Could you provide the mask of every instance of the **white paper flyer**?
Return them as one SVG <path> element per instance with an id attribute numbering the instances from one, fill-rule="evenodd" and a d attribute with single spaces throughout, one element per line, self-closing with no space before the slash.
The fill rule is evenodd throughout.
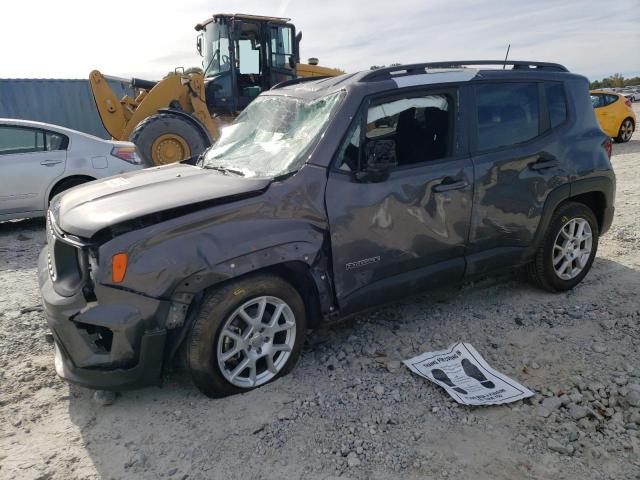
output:
<path id="1" fill-rule="evenodd" d="M 491 368 L 471 344 L 459 342 L 444 350 L 425 353 L 403 362 L 411 371 L 430 380 L 443 388 L 459 403 L 470 405 L 492 405 L 512 402 L 532 396 L 533 392 L 517 382 Z"/>

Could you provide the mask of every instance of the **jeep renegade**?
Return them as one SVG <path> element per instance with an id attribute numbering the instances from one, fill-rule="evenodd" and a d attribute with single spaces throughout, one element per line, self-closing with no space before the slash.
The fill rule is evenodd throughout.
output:
<path id="1" fill-rule="evenodd" d="M 191 378 L 204 394 L 217 398 L 259 387 L 289 372 L 299 357 L 306 329 L 329 317 L 343 316 L 438 286 L 513 266 L 524 266 L 535 284 L 551 292 L 570 290 L 587 275 L 596 254 L 599 236 L 611 226 L 616 182 L 610 161 L 611 141 L 599 128 L 590 100 L 587 79 L 557 64 L 517 61 L 456 61 L 392 67 L 329 78 L 292 80 L 258 96 L 204 155 L 190 162 L 154 168 L 80 186 L 54 198 L 47 216 L 48 243 L 39 257 L 39 280 L 45 313 L 55 340 L 55 367 L 61 377 L 87 387 L 116 390 L 157 383 L 176 354 L 183 355 Z"/>

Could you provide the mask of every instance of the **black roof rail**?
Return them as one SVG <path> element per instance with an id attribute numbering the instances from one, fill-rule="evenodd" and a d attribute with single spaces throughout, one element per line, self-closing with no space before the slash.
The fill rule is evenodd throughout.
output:
<path id="1" fill-rule="evenodd" d="M 331 77 L 325 75 L 323 76 L 300 77 L 289 80 L 282 81 L 275 85 L 271 87 L 271 91 L 272 90 L 288 86 L 302 83 L 317 80 L 322 80 Z"/>
<path id="2" fill-rule="evenodd" d="M 455 68 L 459 67 L 481 65 L 512 66 L 513 69 L 528 69 L 533 68 L 554 71 L 566 72 L 570 71 L 564 66 L 556 63 L 530 61 L 512 60 L 456 60 L 454 61 L 449 61 L 431 62 L 387 67 L 374 70 L 364 75 L 360 80 L 364 82 L 382 80 L 391 78 L 395 75 L 413 75 L 426 73 L 426 69 L 433 68 Z"/>

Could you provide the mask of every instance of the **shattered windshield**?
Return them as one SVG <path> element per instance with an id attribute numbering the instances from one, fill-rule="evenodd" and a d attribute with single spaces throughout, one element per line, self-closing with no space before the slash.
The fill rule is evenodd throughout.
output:
<path id="1" fill-rule="evenodd" d="M 326 125 L 331 114 L 344 96 L 344 92 L 339 92 L 311 101 L 286 96 L 261 96 L 254 100 L 238 117 L 233 124 L 223 130 L 219 140 L 205 153 L 202 168 L 212 168 L 249 177 L 274 177 L 298 170 L 304 161 L 301 157 L 304 151 L 316 138 Z"/>

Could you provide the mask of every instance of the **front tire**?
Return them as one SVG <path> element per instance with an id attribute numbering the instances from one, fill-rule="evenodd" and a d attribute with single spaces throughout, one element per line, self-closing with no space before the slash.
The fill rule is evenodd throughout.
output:
<path id="1" fill-rule="evenodd" d="M 230 283 L 206 294 L 186 341 L 186 360 L 189 373 L 194 383 L 205 395 L 215 398 L 246 392 L 270 382 L 290 372 L 299 358 L 306 329 L 305 307 L 299 293 L 289 284 L 280 278 L 272 275 L 253 275 L 244 279 Z"/>
<path id="2" fill-rule="evenodd" d="M 626 118 L 622 123 L 620 127 L 618 135 L 614 140 L 618 143 L 624 143 L 629 142 L 633 134 L 635 125 L 631 118 Z"/>
<path id="3" fill-rule="evenodd" d="M 200 154 L 207 148 L 208 143 L 200 132 L 187 119 L 175 114 L 162 112 L 150 116 L 138 124 L 130 135 L 129 140 L 135 144 L 146 166 L 163 165 L 178 162 Z"/>
<path id="4" fill-rule="evenodd" d="M 546 235 L 534 258 L 528 266 L 528 275 L 533 284 L 547 291 L 558 292 L 570 290 L 583 280 L 592 266 L 597 250 L 599 234 L 598 222 L 592 210 L 583 204 L 575 202 L 571 202 L 560 206 L 554 214 L 550 222 Z"/>

